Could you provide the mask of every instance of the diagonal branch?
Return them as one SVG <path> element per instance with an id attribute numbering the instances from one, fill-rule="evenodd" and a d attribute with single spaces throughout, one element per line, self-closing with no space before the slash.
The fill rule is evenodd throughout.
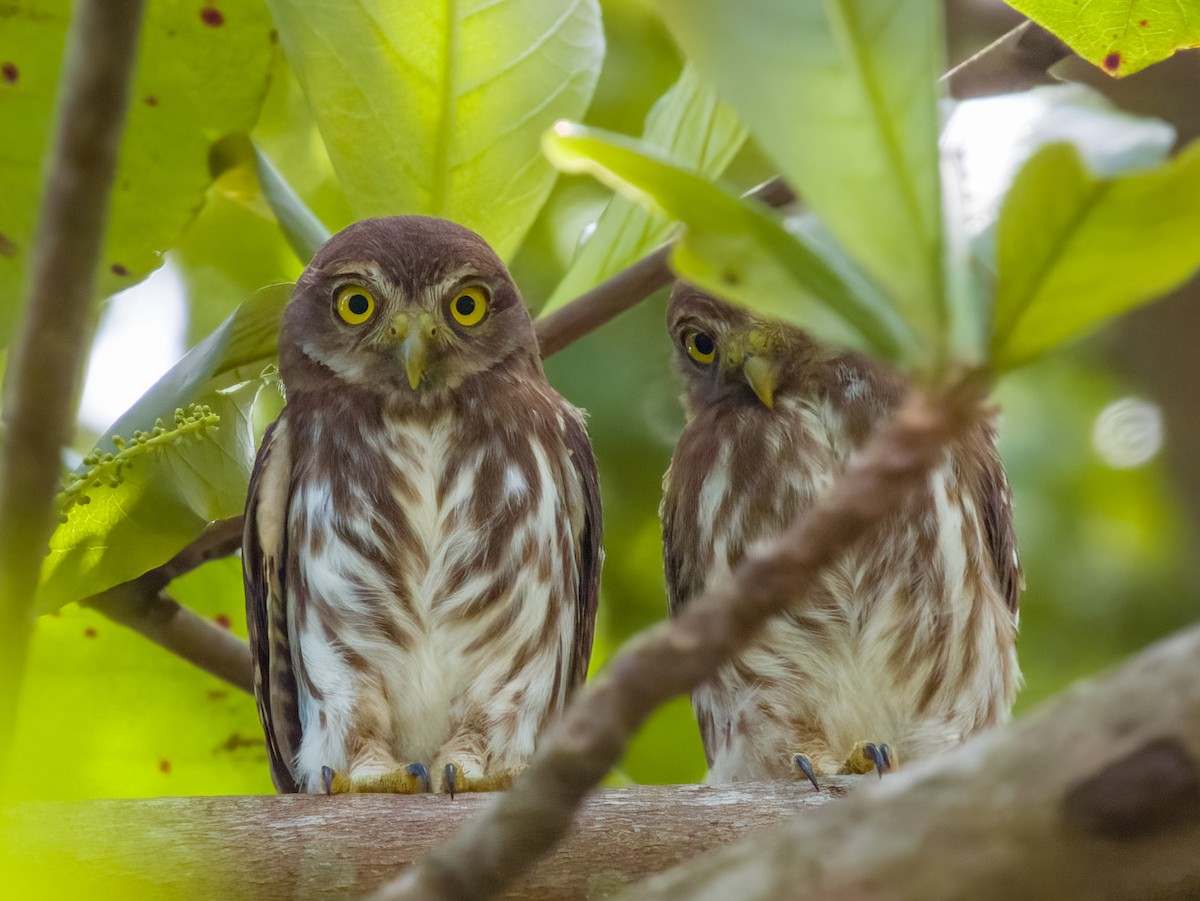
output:
<path id="1" fill-rule="evenodd" d="M 562 721 L 547 737 L 525 773 L 509 791 L 499 795 L 457 835 L 378 892 L 375 900 L 487 899 L 511 883 L 557 843 L 568 830 L 579 804 L 617 762 L 627 743 L 653 709 L 671 697 L 686 693 L 711 676 L 731 654 L 750 641 L 765 621 L 794 603 L 827 567 L 899 509 L 943 459 L 945 446 L 983 418 L 984 378 L 972 374 L 936 398 L 913 390 L 891 420 L 877 427 L 865 445 L 824 497 L 778 538 L 750 549 L 731 576 L 689 603 L 679 617 L 645 631 L 626 645 L 596 682 L 590 683 L 569 707 Z"/>
<path id="2" fill-rule="evenodd" d="M 1028 90 L 1036 86 L 1058 82 L 1047 72 L 1051 67 L 1074 53 L 1068 45 L 1052 33 L 1031 21 L 1027 21 L 1008 32 L 942 77 L 941 82 L 947 86 L 952 97 L 960 100 Z"/>
<path id="3" fill-rule="evenodd" d="M 58 487 L 61 454 L 71 437 L 91 322 L 96 275 L 108 216 L 109 199 L 127 108 L 143 6 L 142 0 L 81 0 L 75 5 L 64 92 L 58 109 L 56 134 L 34 247 L 29 298 L 5 383 L 5 429 L 0 484 L 0 617 L 5 633 L 0 651 L 0 762 L 6 756 L 34 617 L 33 603 L 39 572 L 55 522 L 54 496 Z"/>

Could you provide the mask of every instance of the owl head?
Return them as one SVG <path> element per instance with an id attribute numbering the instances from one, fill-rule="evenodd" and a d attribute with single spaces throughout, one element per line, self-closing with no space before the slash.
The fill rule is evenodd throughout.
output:
<path id="1" fill-rule="evenodd" d="M 780 395 L 803 388 L 830 352 L 803 330 L 777 320 L 760 317 L 741 307 L 721 301 L 681 281 L 672 292 L 668 308 L 668 327 L 675 346 L 676 357 L 686 382 L 688 403 L 693 410 L 719 403 L 742 404 L 772 408 Z"/>
<path id="2" fill-rule="evenodd" d="M 442 219 L 417 216 L 396 216 L 358 221 L 334 235 L 322 247 L 301 276 L 285 311 L 279 349 L 281 375 L 290 392 L 328 389 L 331 379 L 384 393 L 407 392 L 416 398 L 429 398 L 455 390 L 466 380 L 501 366 L 542 370 L 532 321 L 503 262 L 480 236 L 463 227 Z"/>

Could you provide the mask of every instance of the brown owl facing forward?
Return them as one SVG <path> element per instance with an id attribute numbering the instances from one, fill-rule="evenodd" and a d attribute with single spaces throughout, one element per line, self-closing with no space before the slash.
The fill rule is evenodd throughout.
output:
<path id="1" fill-rule="evenodd" d="M 468 791 L 507 788 L 533 751 L 540 733 L 586 676 L 598 595 L 601 529 L 596 469 L 580 413 L 553 390 L 544 377 L 531 320 L 503 263 L 479 236 L 446 220 L 409 216 L 364 220 L 331 237 L 305 270 L 285 311 L 278 352 L 288 405 L 265 437 L 253 471 L 246 513 L 243 562 L 259 712 L 266 732 L 272 775 L 279 791 Z"/>
<path id="2" fill-rule="evenodd" d="M 1010 493 L 988 424 L 951 446 L 923 489 L 870 540 L 847 553 L 800 605 L 768 623 L 757 639 L 692 695 L 713 782 L 806 776 L 815 786 L 820 775 L 887 770 L 898 760 L 931 755 L 1007 718 L 1020 680 L 1014 647 L 1021 576 L 1012 532 Z M 760 317 L 681 284 L 672 295 L 667 320 L 685 380 L 688 421 L 670 464 L 662 507 L 665 569 L 672 612 L 736 566 L 749 544 L 781 533 L 831 484 L 873 425 L 897 404 L 904 388 L 899 376 L 858 354 L 828 346 L 798 328 Z"/>

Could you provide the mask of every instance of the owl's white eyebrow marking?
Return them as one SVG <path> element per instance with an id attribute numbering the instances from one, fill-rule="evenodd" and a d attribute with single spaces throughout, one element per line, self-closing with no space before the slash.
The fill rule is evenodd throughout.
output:
<path id="1" fill-rule="evenodd" d="M 465 280 L 474 279 L 483 280 L 473 266 L 465 265 L 449 273 L 438 282 L 426 287 L 431 296 L 440 297 Z"/>
<path id="2" fill-rule="evenodd" d="M 329 274 L 334 276 L 349 275 L 355 275 L 368 276 L 378 282 L 382 276 L 382 271 L 375 262 L 366 260 L 360 261 L 350 261 L 339 265 L 335 268 L 329 270 Z"/>

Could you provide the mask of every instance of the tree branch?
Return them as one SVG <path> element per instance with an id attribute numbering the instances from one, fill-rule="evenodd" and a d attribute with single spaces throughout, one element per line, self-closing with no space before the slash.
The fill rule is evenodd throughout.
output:
<path id="1" fill-rule="evenodd" d="M 718 887 L 736 885 L 742 901 L 765 901 L 777 898 L 877 901 L 974 899 L 978 901 L 1085 899 L 1200 898 L 1200 627 L 1194 627 L 1143 652 L 1106 677 L 1064 693 L 1016 723 L 884 779 L 879 786 L 864 785 L 840 803 L 794 819 L 776 829 L 655 878 L 622 896 L 625 901 L 719 900 L 730 896 Z"/>
<path id="2" fill-rule="evenodd" d="M 912 391 L 892 419 L 879 426 L 823 499 L 777 539 L 750 548 L 731 575 L 688 604 L 677 618 L 654 626 L 626 644 L 598 679 L 586 686 L 545 740 L 525 773 L 510 790 L 498 796 L 456 836 L 382 889 L 375 899 L 484 899 L 505 888 L 566 834 L 582 798 L 616 764 L 627 743 L 650 712 L 663 701 L 688 692 L 712 675 L 729 656 L 752 639 L 766 619 L 795 604 L 833 561 L 871 533 L 880 521 L 897 511 L 943 457 L 945 445 L 981 419 L 982 378 L 968 377 L 940 396 L 933 398 Z"/>
<path id="3" fill-rule="evenodd" d="M 1028 90 L 1039 85 L 1058 83 L 1047 71 L 1054 65 L 1072 54 L 1070 47 L 1055 35 L 1031 21 L 1026 21 L 947 73 L 941 80 L 947 86 L 952 97 L 960 100 Z"/>
<path id="4" fill-rule="evenodd" d="M 143 0 L 81 0 L 75 5 L 64 93 L 58 111 L 52 158 L 33 250 L 29 299 L 5 383 L 5 433 L 0 481 L 0 618 L 6 631 L 0 661 L 0 767 L 7 755 L 34 617 L 33 602 L 41 563 L 55 522 L 54 497 L 58 487 L 62 450 L 70 441 L 90 329 L 96 276 L 108 216 L 109 200 L 127 108 Z"/>

